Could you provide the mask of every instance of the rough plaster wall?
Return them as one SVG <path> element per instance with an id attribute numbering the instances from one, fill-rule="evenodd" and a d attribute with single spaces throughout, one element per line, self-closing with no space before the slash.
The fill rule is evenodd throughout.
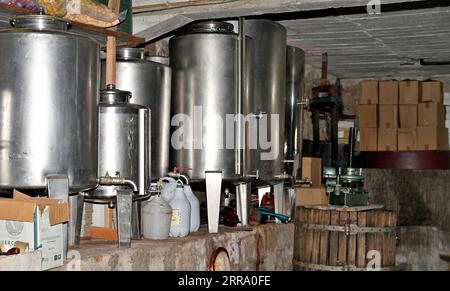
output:
<path id="1" fill-rule="evenodd" d="M 400 243 L 397 253 L 397 264 L 401 269 L 412 270 L 447 270 L 447 264 L 438 256 L 442 252 L 450 252 L 450 171 L 426 171 L 392 170 L 366 169 L 364 173 L 366 189 L 371 193 L 372 202 L 376 204 L 383 204 L 390 210 L 396 211 L 398 215 L 398 223 L 400 227 Z"/>

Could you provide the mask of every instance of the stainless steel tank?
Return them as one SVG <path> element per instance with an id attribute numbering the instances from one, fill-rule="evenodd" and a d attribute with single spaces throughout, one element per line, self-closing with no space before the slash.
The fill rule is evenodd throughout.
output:
<path id="1" fill-rule="evenodd" d="M 283 148 L 284 140 L 285 110 L 286 82 L 286 54 L 287 36 L 286 29 L 281 25 L 275 22 L 267 20 L 246 20 L 245 30 L 247 35 L 251 37 L 255 43 L 254 56 L 253 60 L 254 64 L 254 89 L 253 112 L 262 117 L 260 121 L 268 123 L 267 141 L 272 143 L 269 150 L 264 150 L 260 142 L 257 150 L 253 152 L 251 165 L 249 165 L 252 171 L 258 170 L 261 180 L 270 181 L 277 178 L 282 173 L 284 154 Z M 278 115 L 278 125 L 274 130 L 270 130 L 270 126 L 272 119 L 272 115 Z M 273 152 L 266 157 L 262 156 L 263 153 L 269 154 L 270 150 Z"/>
<path id="2" fill-rule="evenodd" d="M 151 145 L 150 149 L 151 153 L 151 174 L 152 179 L 158 179 L 166 175 L 169 171 L 170 124 L 171 92 L 171 70 L 169 66 L 159 63 L 145 60 L 146 56 L 143 49 L 124 48 L 117 50 L 116 79 L 116 86 L 122 90 L 130 91 L 132 95 L 130 103 L 147 107 L 151 109 L 151 137 L 150 141 Z M 106 88 L 105 77 L 106 63 L 102 60 L 102 88 Z"/>
<path id="3" fill-rule="evenodd" d="M 101 91 L 99 109 L 99 150 L 98 177 L 120 177 L 125 179 L 138 187 L 139 194 L 144 195 L 150 187 L 148 138 L 149 128 L 149 109 L 143 106 L 131 104 L 132 94 L 127 91 L 123 91 L 110 87 Z M 89 198 L 103 199 L 114 198 L 116 195 L 115 187 L 130 187 L 125 184 L 121 186 L 100 186 L 89 194 Z"/>
<path id="4" fill-rule="evenodd" d="M 178 137 L 182 138 L 184 145 L 171 145 L 170 166 L 179 168 L 183 172 L 188 173 L 193 180 L 204 180 L 206 171 L 222 171 L 225 180 L 234 180 L 242 178 L 242 174 L 236 170 L 236 147 L 232 140 L 227 139 L 225 123 L 228 115 L 232 117 L 238 112 L 237 103 L 240 85 L 239 76 L 239 36 L 233 32 L 233 25 L 229 23 L 210 21 L 193 24 L 170 40 L 170 61 L 173 72 L 172 77 L 172 141 L 179 141 Z M 179 117 L 181 113 L 192 122 L 178 123 L 174 118 Z M 247 39 L 246 57 L 252 49 L 251 40 Z M 244 70 L 246 76 L 250 76 L 250 66 L 248 62 Z M 244 99 L 248 99 L 248 90 L 249 86 L 245 86 Z M 242 113 L 246 113 L 249 109 L 243 108 Z M 243 100 L 243 105 L 248 103 Z M 251 80 L 247 77 L 246 82 Z"/>
<path id="5" fill-rule="evenodd" d="M 46 177 L 56 175 L 68 176 L 70 192 L 74 193 L 94 188 L 97 184 L 98 123 L 97 110 L 99 87 L 99 73 L 100 69 L 99 46 L 95 40 L 66 31 L 69 25 L 66 21 L 42 15 L 16 17 L 13 24 L 16 28 L 0 30 L 0 188 L 4 190 L 17 189 L 26 190 L 41 190 L 47 187 Z"/>
<path id="6" fill-rule="evenodd" d="M 302 100 L 302 84 L 304 76 L 305 62 L 305 55 L 304 51 L 296 47 L 289 46 L 287 47 L 286 88 L 286 101 L 285 110 L 286 108 L 285 125 L 284 156 L 286 161 L 290 161 L 286 165 L 286 169 L 288 173 L 293 173 L 294 162 L 295 155 L 302 150 L 298 146 L 302 144 L 297 140 L 302 138 L 301 130 L 302 118 L 302 112 L 300 103 Z"/>

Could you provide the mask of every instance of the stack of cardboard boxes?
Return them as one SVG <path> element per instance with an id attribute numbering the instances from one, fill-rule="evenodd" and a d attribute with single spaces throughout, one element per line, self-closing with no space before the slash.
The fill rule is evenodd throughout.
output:
<path id="1" fill-rule="evenodd" d="M 314 158 L 306 157 L 302 159 L 302 180 L 308 180 L 312 182 L 311 187 L 299 188 L 296 189 L 296 206 L 326 205 L 328 204 L 328 198 L 325 187 L 322 184 L 322 160 L 319 158 Z"/>
<path id="2" fill-rule="evenodd" d="M 360 134 L 360 151 L 421 151 L 448 150 L 449 133 L 445 126 L 445 108 L 443 104 L 443 83 L 436 81 L 408 81 L 364 81 L 360 83 L 361 89 L 359 112 Z"/>
<path id="3" fill-rule="evenodd" d="M 421 83 L 421 101 L 418 106 L 418 111 L 417 146 L 416 150 L 448 150 L 449 147 L 448 142 L 448 131 L 445 127 L 445 108 L 443 102 L 443 83 L 436 81 L 426 81 Z"/>
<path id="4" fill-rule="evenodd" d="M 383 81 L 379 83 L 379 123 L 377 149 L 379 151 L 397 151 L 398 147 L 398 143 L 397 139 L 398 133 L 399 92 L 399 83 L 396 81 Z"/>
<path id="5" fill-rule="evenodd" d="M 362 81 L 360 85 L 359 116 L 359 125 L 360 129 L 359 138 L 359 151 L 377 151 L 378 141 L 378 113 L 379 91 L 378 81 Z"/>
<path id="6" fill-rule="evenodd" d="M 399 83 L 399 113 L 400 127 L 398 133 L 398 151 L 415 151 L 417 148 L 417 144 L 418 138 L 417 134 L 418 124 L 418 108 L 420 89 L 420 85 L 419 81 L 403 81 Z"/>

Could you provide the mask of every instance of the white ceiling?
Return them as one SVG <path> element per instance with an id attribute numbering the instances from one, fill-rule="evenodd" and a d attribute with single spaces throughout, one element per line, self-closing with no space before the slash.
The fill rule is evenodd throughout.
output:
<path id="1" fill-rule="evenodd" d="M 410 10 L 398 12 L 387 12 L 374 16 L 363 14 L 327 17 L 323 18 L 288 20 L 280 22 L 288 29 L 288 42 L 292 45 L 303 48 L 307 53 L 309 63 L 316 65 L 320 64 L 321 52 L 328 52 L 330 72 L 343 77 L 431 77 L 439 75 L 450 75 L 450 66 L 420 66 L 419 60 L 424 59 L 428 61 L 450 61 L 450 8 L 432 8 L 430 9 Z"/>

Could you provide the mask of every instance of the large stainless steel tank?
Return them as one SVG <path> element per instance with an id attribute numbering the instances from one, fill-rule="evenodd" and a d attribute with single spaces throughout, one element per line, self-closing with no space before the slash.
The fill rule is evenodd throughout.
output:
<path id="1" fill-rule="evenodd" d="M 297 148 L 302 145 L 297 140 L 302 138 L 302 132 L 301 128 L 302 120 L 302 112 L 300 103 L 302 100 L 302 82 L 304 77 L 305 61 L 305 55 L 304 51 L 296 47 L 288 46 L 287 49 L 286 85 L 286 102 L 285 133 L 284 150 L 285 160 L 290 161 L 286 166 L 287 173 L 292 173 L 294 165 L 293 161 L 296 154 L 298 154 L 301 148 Z"/>
<path id="2" fill-rule="evenodd" d="M 267 20 L 246 20 L 245 30 L 247 35 L 251 37 L 255 43 L 254 56 L 253 60 L 254 64 L 254 103 L 253 113 L 263 117 L 260 121 L 268 123 L 267 141 L 272 142 L 271 149 L 273 154 L 269 154 L 268 157 L 264 157 L 260 154 L 269 152 L 269 150 L 263 150 L 260 143 L 257 151 L 253 151 L 251 169 L 254 171 L 258 170 L 261 180 L 271 181 L 281 174 L 283 166 L 284 151 L 283 153 L 284 136 L 286 83 L 286 54 L 287 36 L 286 29 L 281 25 L 275 22 Z M 277 115 L 279 121 L 278 125 L 274 130 L 270 130 L 270 126 L 272 119 L 272 115 Z"/>
<path id="3" fill-rule="evenodd" d="M 131 92 L 117 90 L 113 88 L 109 88 L 101 91 L 99 109 L 99 152 L 98 177 L 120 177 L 132 182 L 138 187 L 139 194 L 144 195 L 150 186 L 148 146 L 149 120 L 149 109 L 141 105 L 130 104 L 130 100 L 132 96 Z M 124 185 L 122 186 L 100 186 L 90 193 L 90 198 L 106 199 L 116 197 L 115 187 L 129 187 Z"/>
<path id="4" fill-rule="evenodd" d="M 15 29 L 0 30 L 0 188 L 4 190 L 16 188 L 24 191 L 45 189 L 47 185 L 46 177 L 53 175 L 68 175 L 70 192 L 79 192 L 95 187 L 97 183 L 98 124 L 97 109 L 99 89 L 99 74 L 100 68 L 99 45 L 90 38 L 67 32 L 68 24 L 63 20 L 41 15 L 17 17 L 13 22 Z"/>
<path id="5" fill-rule="evenodd" d="M 178 141 L 178 137 L 182 137 L 185 144 L 175 148 L 172 142 L 170 161 L 170 166 L 179 168 L 190 175 L 193 180 L 204 180 L 206 171 L 222 171 L 225 180 L 234 180 L 242 178 L 236 168 L 236 147 L 232 140 L 227 139 L 225 123 L 228 115 L 233 117 L 238 111 L 237 103 L 240 85 L 239 76 L 239 36 L 233 32 L 233 25 L 228 23 L 208 21 L 193 24 L 170 40 L 170 61 L 172 69 L 172 117 L 179 117 L 182 113 L 193 121 L 198 118 L 200 122 L 188 126 L 187 123 L 179 123 L 172 121 L 173 130 L 172 141 Z M 247 62 L 243 70 L 246 76 L 242 103 L 246 106 L 250 88 L 250 62 Z M 249 56 L 252 46 L 251 40 L 247 38 L 245 58 Z M 246 114 L 249 108 L 242 108 L 242 113 Z M 227 147 L 227 142 L 231 142 L 231 146 Z M 212 118 L 213 114 L 220 118 Z M 195 134 L 201 130 L 201 134 Z M 182 128 L 184 132 L 180 135 Z"/>
<path id="6" fill-rule="evenodd" d="M 169 66 L 159 63 L 146 60 L 146 57 L 143 49 L 137 49 L 126 48 L 117 50 L 116 79 L 116 86 L 122 90 L 130 91 L 132 95 L 130 103 L 147 107 L 151 109 L 151 145 L 150 149 L 151 153 L 151 174 L 152 179 L 158 179 L 166 175 L 169 171 L 170 124 L 171 94 L 171 70 Z M 102 61 L 102 88 L 106 88 L 105 80 L 106 74 L 105 75 L 106 66 L 105 61 Z"/>

